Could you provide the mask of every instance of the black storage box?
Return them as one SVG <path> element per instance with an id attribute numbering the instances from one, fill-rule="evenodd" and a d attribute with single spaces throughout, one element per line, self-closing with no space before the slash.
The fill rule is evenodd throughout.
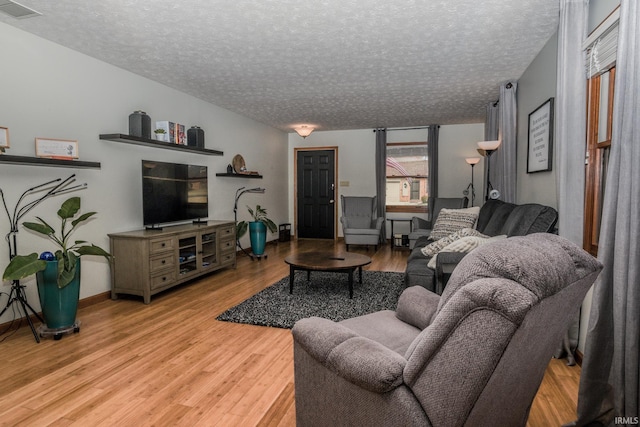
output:
<path id="1" fill-rule="evenodd" d="M 279 227 L 279 241 L 281 242 L 285 242 L 290 241 L 291 235 L 291 225 L 290 223 L 286 223 L 284 224 L 280 224 Z"/>

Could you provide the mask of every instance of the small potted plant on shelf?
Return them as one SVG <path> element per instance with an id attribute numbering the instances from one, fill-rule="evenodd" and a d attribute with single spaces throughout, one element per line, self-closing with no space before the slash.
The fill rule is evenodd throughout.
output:
<path id="1" fill-rule="evenodd" d="M 154 132 L 156 139 L 157 140 L 167 142 L 166 139 L 167 134 L 165 130 L 166 129 L 162 129 L 158 128 L 160 129 L 155 129 Z"/>
<path id="2" fill-rule="evenodd" d="M 36 252 L 29 255 L 16 255 L 10 262 L 3 274 L 3 280 L 18 280 L 36 274 L 38 292 L 43 316 L 47 329 L 60 329 L 72 327 L 76 323 L 75 319 L 79 300 L 81 255 L 98 255 L 110 260 L 111 255 L 100 247 L 81 240 L 70 243 L 70 236 L 79 225 L 93 216 L 97 212 L 90 212 L 82 214 L 74 219 L 79 212 L 81 203 L 79 197 L 72 197 L 63 202 L 57 214 L 61 219 L 61 227 L 59 235 L 43 218 L 37 217 L 38 222 L 23 222 L 24 227 L 45 236 L 60 248 L 54 254 L 45 250 L 39 257 Z"/>
<path id="3" fill-rule="evenodd" d="M 267 229 L 272 233 L 276 232 L 277 228 L 275 223 L 267 217 L 267 211 L 259 205 L 257 205 L 255 210 L 252 210 L 248 205 L 247 208 L 249 213 L 254 220 L 250 222 L 242 221 L 237 224 L 236 234 L 238 239 L 244 235 L 248 228 L 253 255 L 260 256 L 264 253 L 266 242 L 266 237 Z"/>

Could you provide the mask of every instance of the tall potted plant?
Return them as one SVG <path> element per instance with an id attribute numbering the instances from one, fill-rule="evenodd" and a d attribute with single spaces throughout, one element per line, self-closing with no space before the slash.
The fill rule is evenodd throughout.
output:
<path id="1" fill-rule="evenodd" d="M 250 222 L 242 221 L 237 224 L 237 230 L 236 230 L 238 238 L 242 237 L 249 228 L 251 246 L 253 254 L 260 257 L 264 252 L 266 243 L 266 235 L 267 229 L 273 234 L 277 229 L 276 225 L 272 220 L 267 217 L 267 211 L 259 205 L 257 205 L 255 210 L 252 210 L 248 205 L 247 208 L 249 213 L 254 220 Z"/>
<path id="2" fill-rule="evenodd" d="M 80 281 L 80 257 L 84 255 L 93 255 L 104 256 L 108 261 L 111 255 L 100 247 L 82 240 L 70 241 L 71 234 L 81 224 L 97 213 L 91 212 L 82 214 L 75 218 L 79 213 L 81 205 L 80 197 L 72 197 L 63 202 L 57 213 L 61 220 L 60 234 L 56 235 L 56 230 L 41 218 L 37 217 L 38 222 L 23 222 L 24 227 L 46 237 L 60 247 L 54 254 L 45 250 L 39 257 L 36 252 L 26 256 L 16 255 L 10 262 L 3 274 L 3 280 L 18 280 L 36 274 L 39 296 L 44 320 L 47 328 L 52 329 L 68 328 L 74 325 L 75 321 L 79 297 Z"/>

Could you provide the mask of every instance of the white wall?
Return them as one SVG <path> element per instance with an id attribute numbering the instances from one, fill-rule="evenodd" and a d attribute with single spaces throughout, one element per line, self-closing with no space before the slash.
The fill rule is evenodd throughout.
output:
<path id="1" fill-rule="evenodd" d="M 466 163 L 465 158 L 470 157 L 481 157 L 477 150 L 477 142 L 484 140 L 484 124 L 467 124 L 459 125 L 441 126 L 439 137 L 439 150 L 438 197 L 463 197 L 463 192 L 471 181 L 471 167 Z M 484 157 L 474 168 L 475 206 L 480 206 L 483 201 L 484 175 Z M 471 198 L 469 194 L 469 207 L 471 204 Z"/>
<path id="2" fill-rule="evenodd" d="M 589 0 L 589 7 L 587 31 L 590 33 L 617 7 L 620 5 L 620 0 Z"/>
<path id="3" fill-rule="evenodd" d="M 85 170 L 0 164 L 0 185 L 11 209 L 15 204 L 19 195 L 28 188 L 55 178 L 64 178 L 76 172 L 78 182 L 87 182 L 88 188 L 74 194 L 81 196 L 83 211 L 98 211 L 98 216 L 76 232 L 75 238 L 88 240 L 108 249 L 108 233 L 142 228 L 141 179 L 141 159 L 205 165 L 209 168 L 210 219 L 233 219 L 233 205 L 236 188 L 259 186 L 266 187 L 266 194 L 246 194 L 241 200 L 238 219 L 249 219 L 245 206 L 259 203 L 267 208 L 269 215 L 276 223 L 288 222 L 287 176 L 287 134 L 149 80 L 68 49 L 7 25 L 0 23 L 0 51 L 2 55 L 2 66 L 0 70 L 0 126 L 9 127 L 11 147 L 6 154 L 34 157 L 34 138 L 41 137 L 78 140 L 80 160 L 101 162 L 100 170 Z M 170 120 L 190 126 L 199 125 L 205 130 L 206 148 L 224 151 L 224 156 L 207 156 L 98 140 L 101 133 L 128 133 L 128 115 L 137 108 L 146 111 L 153 120 Z M 83 260 L 81 299 L 110 290 L 110 276 L 107 264 L 101 258 L 88 257 Z M 261 180 L 215 177 L 215 172 L 224 172 L 235 154 L 243 154 L 248 170 L 257 170 L 265 177 Z M 52 245 L 21 227 L 18 237 L 19 253 L 27 253 L 55 249 Z M 44 202 L 23 219 L 31 220 L 37 215 L 58 225 L 56 210 L 66 197 L 62 196 Z M 34 279 L 23 280 L 27 287 L 28 300 L 37 310 L 39 306 Z M 8 264 L 8 247 L 4 243 L 0 248 L 0 270 Z M 0 233 L 4 236 L 9 230 L 9 223 L 4 212 L 0 210 Z M 11 320 L 11 312 L 0 318 L 0 323 Z M 9 292 L 9 282 L 3 282 L 2 291 Z"/>
<path id="4" fill-rule="evenodd" d="M 557 44 L 557 32 L 549 40 L 538 55 L 525 71 L 518 81 L 518 90 L 517 97 L 518 101 L 517 162 L 517 203 L 539 203 L 557 208 L 556 174 L 562 172 L 557 170 L 556 160 L 552 158 L 552 170 L 527 174 L 528 127 L 528 115 L 550 98 L 556 96 Z"/>
<path id="5" fill-rule="evenodd" d="M 338 203 L 336 220 L 339 221 L 340 211 L 340 195 L 376 195 L 375 178 L 375 135 L 371 128 L 360 130 L 330 131 L 317 131 L 304 139 L 293 133 L 289 135 L 289 186 L 291 190 L 289 196 L 289 215 L 292 225 L 295 225 L 294 204 L 294 149 L 309 147 L 338 147 L 338 176 L 337 183 L 348 181 L 348 186 L 337 185 L 336 198 Z M 471 176 L 470 166 L 466 164 L 463 158 L 477 156 L 476 143 L 483 138 L 485 124 L 473 124 L 469 125 L 453 125 L 441 126 L 439 138 L 439 156 L 441 164 L 439 168 L 439 197 L 463 197 L 462 192 L 470 182 Z M 427 130 L 410 130 L 406 131 L 388 131 L 387 142 L 406 142 L 425 141 L 427 137 Z M 475 176 L 478 196 L 482 187 L 482 162 L 476 166 Z M 410 218 L 414 214 L 389 213 L 388 218 Z M 397 223 L 396 232 L 408 232 L 408 224 Z M 341 227 L 338 226 L 338 236 L 343 236 Z M 387 227 L 387 238 L 390 234 L 390 227 Z"/>

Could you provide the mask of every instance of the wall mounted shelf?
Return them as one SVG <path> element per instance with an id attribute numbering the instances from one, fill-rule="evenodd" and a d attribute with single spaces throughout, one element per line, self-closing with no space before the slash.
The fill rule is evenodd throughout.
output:
<path id="1" fill-rule="evenodd" d="M 99 162 L 94 162 L 74 160 L 56 159 L 33 157 L 2 154 L 0 157 L 0 163 L 14 164 L 19 165 L 46 166 L 53 167 L 59 167 L 83 169 L 100 169 L 101 165 Z"/>
<path id="2" fill-rule="evenodd" d="M 139 145 L 156 148 L 167 149 L 206 155 L 213 155 L 222 156 L 224 152 L 220 151 L 197 147 L 164 142 L 146 138 L 117 133 L 113 134 L 100 134 L 99 139 L 130 144 Z"/>
<path id="3" fill-rule="evenodd" d="M 223 177 L 245 178 L 262 179 L 263 177 L 262 175 L 250 174 L 246 174 L 226 173 L 216 173 L 216 176 Z"/>

